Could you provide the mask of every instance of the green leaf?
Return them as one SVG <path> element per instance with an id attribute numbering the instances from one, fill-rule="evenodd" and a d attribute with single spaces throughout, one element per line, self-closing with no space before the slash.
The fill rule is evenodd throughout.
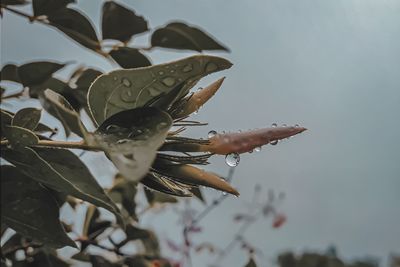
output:
<path id="1" fill-rule="evenodd" d="M 0 74 L 1 80 L 13 81 L 14 82 L 21 83 L 21 81 L 18 75 L 18 67 L 14 64 L 7 64 L 3 66 Z"/>
<path id="2" fill-rule="evenodd" d="M 167 194 L 182 197 L 191 197 L 192 195 L 190 191 L 192 191 L 191 187 L 187 185 L 179 183 L 180 182 L 173 181 L 165 177 L 152 172 L 149 172 L 140 182 L 147 187 L 153 190 L 154 190 Z"/>
<path id="3" fill-rule="evenodd" d="M 76 10 L 69 8 L 62 8 L 53 13 L 48 15 L 48 19 L 51 25 L 55 27 L 80 44 L 88 48 L 96 51 L 100 51 L 101 47 L 95 30 L 88 18 Z"/>
<path id="4" fill-rule="evenodd" d="M 8 141 L 11 143 L 12 147 L 17 148 L 28 146 L 36 145 L 39 141 L 38 137 L 35 134 L 35 133 L 27 129 L 21 127 L 15 126 L 6 126 L 4 130 L 4 133 Z"/>
<path id="5" fill-rule="evenodd" d="M 74 132 L 76 134 L 81 137 L 83 137 L 87 134 L 87 130 L 81 121 L 79 115 L 64 97 L 49 89 L 44 91 L 43 98 L 44 103 L 43 104 L 44 108 L 52 115 L 59 119 L 62 123 L 66 132 L 67 137 L 70 131 Z"/>
<path id="6" fill-rule="evenodd" d="M 76 99 L 78 101 L 79 105 L 85 109 L 88 114 L 90 114 L 90 112 L 88 108 L 87 100 L 87 96 L 89 88 L 92 83 L 96 78 L 102 74 L 102 72 L 94 69 L 89 68 L 84 70 L 83 70 L 79 75 L 75 83 L 76 87 L 76 89 L 72 90 L 71 91 L 73 95 Z"/>
<path id="7" fill-rule="evenodd" d="M 65 149 L 43 148 L 36 147 L 34 149 L 26 147 L 20 150 L 1 149 L 1 156 L 6 160 L 19 168 L 24 174 L 49 187 L 57 191 L 65 193 L 75 197 L 89 202 L 95 205 L 106 209 L 114 213 L 119 221 L 122 222 L 118 209 L 105 193 L 101 187 L 97 182 L 88 169 L 85 164 L 80 161 L 79 157 L 70 151 Z"/>
<path id="8" fill-rule="evenodd" d="M 65 66 L 65 64 L 63 64 L 52 62 L 40 61 L 38 62 L 33 62 L 24 64 L 18 67 L 18 77 L 20 78 L 21 82 L 24 86 L 29 86 L 41 84 L 51 77 L 53 73 L 59 70 Z"/>
<path id="9" fill-rule="evenodd" d="M 128 47 L 121 47 L 113 49 L 109 52 L 110 56 L 123 68 L 129 69 L 130 68 L 136 68 L 150 66 L 151 64 L 150 60 L 137 49 Z"/>
<path id="10" fill-rule="evenodd" d="M 257 265 L 254 260 L 253 258 L 250 258 L 248 262 L 245 266 L 246 267 L 257 267 Z"/>
<path id="11" fill-rule="evenodd" d="M 218 42 L 213 38 L 203 31 L 198 28 L 186 25 L 186 24 L 178 22 L 174 22 L 169 24 L 162 28 L 157 29 L 152 35 L 151 40 L 152 47 L 153 46 L 176 49 L 194 50 L 200 52 L 204 50 L 222 50 L 229 51 L 229 49 Z"/>
<path id="12" fill-rule="evenodd" d="M 114 202 L 122 204 L 123 208 L 127 211 L 129 215 L 135 219 L 137 219 L 136 214 L 136 205 L 135 198 L 137 191 L 137 183 L 133 181 L 126 180 L 122 175 L 118 175 L 115 179 L 114 184 L 108 193 L 110 197 Z"/>
<path id="13" fill-rule="evenodd" d="M 29 3 L 28 1 L 24 0 L 2 0 L 1 3 L 2 4 L 7 6 L 8 5 L 24 5 Z"/>
<path id="14" fill-rule="evenodd" d="M 169 106 L 188 93 L 191 88 L 196 84 L 199 79 L 209 74 L 226 69 L 231 67 L 232 65 L 228 60 L 213 56 L 199 55 L 186 58 L 173 62 L 136 69 L 118 70 L 102 75 L 95 80 L 91 86 L 88 93 L 88 102 L 92 116 L 97 124 L 101 124 L 107 118 L 121 111 L 144 106 L 172 92 L 178 87 L 179 91 Z"/>
<path id="15" fill-rule="evenodd" d="M 159 203 L 176 203 L 178 202 L 176 198 L 171 196 L 171 195 L 155 191 L 152 191 L 145 189 L 145 195 L 147 200 L 151 205 L 158 202 Z"/>
<path id="16" fill-rule="evenodd" d="M 171 117 L 166 113 L 155 108 L 148 107 L 123 111 L 112 116 L 105 121 L 96 131 L 93 135 L 89 135 L 87 142 L 90 145 L 99 146 L 103 149 L 120 172 L 126 179 L 133 181 L 138 181 L 145 176 L 154 160 L 158 149 L 164 142 L 172 123 Z"/>
<path id="17" fill-rule="evenodd" d="M 56 78 L 50 77 L 50 78 L 43 82 L 29 87 L 29 93 L 30 97 L 35 98 L 39 98 L 40 94 L 42 94 L 46 89 L 50 89 L 60 94 L 61 94 L 67 90 L 70 89 L 72 90 L 67 83 Z"/>
<path id="18" fill-rule="evenodd" d="M 17 126 L 28 129 L 29 130 L 33 130 L 38 126 L 40 119 L 41 115 L 41 111 L 40 109 L 32 108 L 26 108 L 19 110 L 15 115 L 12 120 L 12 124 L 13 126 Z"/>
<path id="19" fill-rule="evenodd" d="M 142 16 L 138 16 L 134 11 L 127 8 L 118 4 L 113 1 L 106 1 L 103 6 L 102 25 L 102 33 L 103 39 L 111 39 L 120 40 L 121 42 L 125 42 L 129 41 L 132 36 L 141 33 L 148 31 L 148 27 L 147 22 Z"/>
<path id="20" fill-rule="evenodd" d="M 17 168 L 10 166 L 1 166 L 2 177 L 1 182 L 1 197 L 2 219 L 8 225 L 23 236 L 30 237 L 48 246 L 59 248 L 66 246 L 76 247 L 75 243 L 68 237 L 59 220 L 59 207 L 47 189 L 23 174 L 17 170 Z"/>
<path id="21" fill-rule="evenodd" d="M 32 4 L 34 13 L 35 16 L 46 15 L 50 14 L 59 9 L 62 8 L 66 7 L 67 5 L 71 3 L 75 3 L 75 0 L 33 0 Z"/>

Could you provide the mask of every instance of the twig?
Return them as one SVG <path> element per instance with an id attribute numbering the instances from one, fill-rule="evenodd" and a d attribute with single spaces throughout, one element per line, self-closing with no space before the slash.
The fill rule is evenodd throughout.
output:
<path id="1" fill-rule="evenodd" d="M 91 146 L 82 141 L 73 142 L 63 141 L 43 140 L 39 140 L 38 144 L 34 145 L 34 147 L 51 147 L 60 148 L 79 149 L 93 151 L 101 151 L 103 150 L 99 147 Z M 1 142 L 1 146 L 7 146 L 11 144 L 8 140 L 4 140 L 2 141 Z"/>

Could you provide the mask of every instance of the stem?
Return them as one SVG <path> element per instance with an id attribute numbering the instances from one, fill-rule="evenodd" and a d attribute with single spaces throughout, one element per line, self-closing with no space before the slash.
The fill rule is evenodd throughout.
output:
<path id="1" fill-rule="evenodd" d="M 33 146 L 40 147 L 51 147 L 60 148 L 79 149 L 93 151 L 101 151 L 103 150 L 99 147 L 92 146 L 88 145 L 82 141 L 73 142 L 63 141 L 43 140 L 39 140 L 38 144 L 37 144 Z M 7 140 L 3 140 L 5 141 L 1 141 L 1 146 L 7 146 L 11 143 Z"/>

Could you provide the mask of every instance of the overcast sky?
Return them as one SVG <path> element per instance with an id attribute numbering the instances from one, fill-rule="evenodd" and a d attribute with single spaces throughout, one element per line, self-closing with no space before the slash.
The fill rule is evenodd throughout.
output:
<path id="1" fill-rule="evenodd" d="M 241 191 L 241 199 L 230 198 L 203 222 L 207 227 L 200 239 L 211 240 L 222 246 L 227 243 L 238 227 L 232 224 L 232 213 L 247 209 L 243 202 L 251 198 L 254 186 L 257 182 L 263 187 L 285 192 L 287 197 L 282 207 L 288 218 L 288 223 L 278 230 L 271 230 L 270 221 L 260 221 L 248 231 L 248 238 L 263 251 L 266 259 L 271 260 L 275 254 L 289 248 L 296 251 L 315 250 L 324 251 L 329 245 L 337 245 L 341 257 L 352 259 L 374 254 L 385 262 L 390 252 L 400 253 L 400 75 L 400 0 L 215 0 L 137 0 L 125 2 L 147 18 L 152 28 L 162 25 L 171 20 L 183 20 L 205 29 L 231 49 L 231 53 L 218 53 L 235 63 L 232 69 L 206 78 L 199 86 L 223 76 L 227 76 L 222 88 L 210 102 L 196 115 L 196 119 L 209 122 L 208 126 L 191 131 L 193 135 L 205 137 L 210 129 L 232 131 L 268 126 L 274 123 L 299 124 L 308 128 L 307 132 L 274 146 L 266 146 L 258 153 L 243 155 L 232 184 Z M 113 69 L 107 61 L 74 43 L 56 31 L 38 24 L 29 24 L 23 19 L 5 12 L 1 34 L 1 62 L 21 63 L 39 59 L 82 62 L 106 71 Z M 154 64 L 183 57 L 190 54 L 156 49 L 150 55 Z M 98 26 L 100 15 L 100 1 L 80 1 L 79 5 Z M 166 215 L 167 222 L 161 225 L 150 218 L 144 220 L 161 231 L 168 230 L 162 237 L 173 236 L 176 218 Z M 224 262 L 223 266 L 243 266 L 247 255 L 237 250 Z M 221 156 L 213 160 L 208 169 L 223 174 L 229 170 Z M 208 258 L 199 256 L 195 267 L 200 267 L 209 262 Z M 97 164 L 92 172 L 104 175 L 107 171 Z M 139 37 L 137 43 L 146 43 L 148 35 Z M 216 192 L 208 192 L 209 197 L 214 197 Z"/>

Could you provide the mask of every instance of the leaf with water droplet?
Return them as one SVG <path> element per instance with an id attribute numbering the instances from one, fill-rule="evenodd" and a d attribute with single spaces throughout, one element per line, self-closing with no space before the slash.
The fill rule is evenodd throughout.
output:
<path id="1" fill-rule="evenodd" d="M 189 165 L 179 164 L 175 164 L 169 161 L 157 159 L 153 166 L 154 169 L 159 173 L 179 182 L 191 185 L 201 185 L 209 187 L 229 193 L 238 196 L 239 194 L 237 190 L 233 188 L 230 184 L 216 175 L 197 168 L 193 166 Z"/>
<path id="2" fill-rule="evenodd" d="M 19 171 L 16 167 L 3 165 L 1 168 L 1 199 L 2 221 L 10 227 L 25 237 L 29 237 L 50 247 L 59 248 L 66 246 L 76 247 L 75 243 L 68 237 L 59 220 L 59 208 L 56 201 L 49 190 L 25 175 Z"/>
<path id="3" fill-rule="evenodd" d="M 182 99 L 177 102 L 175 106 L 170 109 L 172 109 L 171 113 L 173 118 L 182 118 L 187 116 L 199 110 L 199 108 L 203 106 L 218 90 L 221 86 L 225 78 L 224 77 L 202 89 L 197 91 L 191 95 Z"/>
<path id="4" fill-rule="evenodd" d="M 172 123 L 172 119 L 167 113 L 152 107 L 140 108 L 122 111 L 110 117 L 97 129 L 95 133 L 88 136 L 87 143 L 102 148 L 123 176 L 127 179 L 133 181 L 138 181 L 145 176 L 154 160 L 157 150 L 164 142 Z M 117 142 L 123 140 L 125 142 Z"/>
<path id="5" fill-rule="evenodd" d="M 194 50 L 200 52 L 204 50 L 222 50 L 229 51 L 229 49 L 218 42 L 203 31 L 196 27 L 190 26 L 186 24 L 179 22 L 170 23 L 164 27 L 158 29 L 152 34 L 151 41 L 152 46 L 176 49 L 181 49 Z"/>
<path id="6" fill-rule="evenodd" d="M 4 129 L 4 133 L 7 139 L 10 143 L 12 147 L 18 149 L 27 146 L 31 146 L 36 145 L 39 141 L 39 140 L 35 133 L 27 129 L 21 127 L 15 126 L 6 126 Z"/>
<path id="7" fill-rule="evenodd" d="M 94 81 L 89 90 L 88 95 L 88 102 L 92 116 L 99 126 L 105 119 L 117 113 L 126 110 L 151 105 L 156 99 L 164 97 L 175 90 L 174 97 L 170 101 L 169 105 L 163 105 L 168 107 L 167 108 L 186 95 L 199 79 L 211 73 L 223 70 L 231 67 L 232 65 L 228 60 L 213 56 L 199 55 L 186 58 L 173 62 L 136 69 L 117 70 L 100 76 Z M 187 71 L 187 64 L 192 65 L 192 71 Z M 123 82 L 126 80 L 130 82 L 130 86 Z M 207 68 L 212 64 L 215 68 Z"/>
<path id="8" fill-rule="evenodd" d="M 20 110 L 13 116 L 12 123 L 13 126 L 17 126 L 28 129 L 29 130 L 34 130 L 37 126 L 39 122 L 41 115 L 41 110 L 36 108 L 25 108 Z"/>
<path id="9" fill-rule="evenodd" d="M 55 190 L 89 202 L 95 205 L 106 209 L 112 212 L 116 215 L 119 222 L 122 223 L 122 218 L 115 204 L 109 198 L 90 172 L 84 163 L 73 153 L 67 149 L 38 147 L 32 148 L 26 147 L 19 150 L 1 149 L 1 157 L 16 166 L 21 172 L 35 180 Z"/>
<path id="10" fill-rule="evenodd" d="M 79 115 L 68 102 L 64 97 L 57 93 L 47 88 L 40 97 L 40 98 L 43 103 L 44 108 L 52 115 L 59 119 L 62 123 L 68 137 L 70 130 L 81 137 L 85 137 L 87 131 L 85 127 L 81 121 Z"/>

